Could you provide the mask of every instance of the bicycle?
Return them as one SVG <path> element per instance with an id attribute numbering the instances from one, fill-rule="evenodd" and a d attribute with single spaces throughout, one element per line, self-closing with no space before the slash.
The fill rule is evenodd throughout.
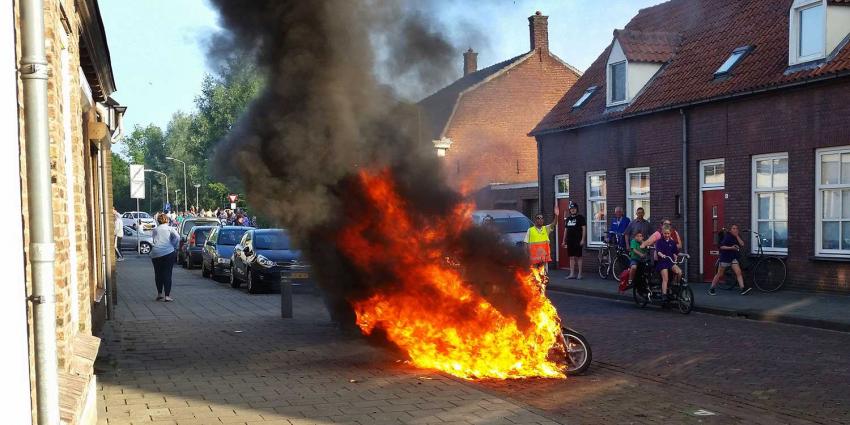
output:
<path id="1" fill-rule="evenodd" d="M 610 276 L 617 282 L 621 273 L 629 267 L 629 258 L 625 249 L 620 242 L 622 235 L 609 231 L 609 236 L 605 241 L 605 246 L 599 251 L 598 258 L 598 273 L 601 278 L 606 279 Z"/>
<path id="2" fill-rule="evenodd" d="M 787 267 L 784 260 L 780 257 L 771 255 L 765 255 L 763 248 L 763 244 L 766 240 L 756 231 L 747 229 L 742 231 L 744 233 L 750 233 L 754 235 L 757 242 L 757 248 L 756 252 L 750 255 L 741 255 L 738 261 L 746 283 L 748 277 L 751 277 L 752 283 L 759 291 L 767 293 L 774 292 L 780 289 L 784 284 L 787 277 Z M 727 268 L 722 282 L 718 282 L 718 286 L 728 290 L 737 287 L 737 281 L 731 267 Z M 719 258 L 715 263 L 715 274 L 719 267 Z"/>
<path id="3" fill-rule="evenodd" d="M 649 261 L 642 262 L 638 267 L 638 270 L 633 287 L 633 298 L 637 306 L 641 308 L 645 307 L 649 303 L 660 303 L 663 307 L 669 301 L 673 301 L 681 314 L 688 314 L 692 311 L 694 304 L 694 294 L 688 283 L 687 276 L 687 268 L 686 263 L 690 258 L 689 254 L 678 254 L 673 261 L 683 272 L 681 277 L 673 277 L 668 282 L 669 299 L 664 299 L 661 293 L 661 284 L 660 279 L 656 280 L 656 275 L 653 271 Z"/>

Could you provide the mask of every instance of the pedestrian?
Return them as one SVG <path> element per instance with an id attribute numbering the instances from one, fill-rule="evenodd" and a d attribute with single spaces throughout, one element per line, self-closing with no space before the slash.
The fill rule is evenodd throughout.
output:
<path id="1" fill-rule="evenodd" d="M 582 272 L 583 260 L 582 258 L 583 248 L 586 244 L 587 229 L 586 226 L 586 218 L 578 213 L 578 206 L 575 202 L 570 202 L 569 207 L 569 214 L 565 219 L 565 227 L 563 247 L 567 249 L 567 255 L 569 259 L 570 267 L 570 273 L 567 279 L 582 279 Z"/>
<path id="2" fill-rule="evenodd" d="M 120 250 L 121 244 L 121 240 L 123 236 L 123 222 L 120 214 L 113 206 L 113 212 L 114 220 L 113 220 L 115 239 L 114 237 L 115 249 L 116 257 L 117 261 L 124 261 L 124 257 Z"/>
<path id="3" fill-rule="evenodd" d="M 156 301 L 164 300 L 168 303 L 174 300 L 171 298 L 172 276 L 173 267 L 176 261 L 176 250 L 180 241 L 180 237 L 174 228 L 170 226 L 168 217 L 164 214 L 158 214 L 157 219 L 158 225 L 152 230 L 152 238 L 153 246 L 150 252 L 155 274 L 155 280 L 157 291 Z"/>
<path id="4" fill-rule="evenodd" d="M 543 266 L 546 273 L 548 274 L 548 263 L 551 261 L 550 234 L 555 230 L 559 213 L 557 203 L 554 208 L 554 213 L 553 222 L 548 225 L 544 224 L 544 216 L 540 214 L 535 215 L 534 225 L 527 230 L 524 241 L 528 248 L 531 264 L 536 267 Z M 492 217 L 488 215 L 490 223 L 494 221 Z"/>
<path id="5" fill-rule="evenodd" d="M 739 229 L 738 225 L 734 224 L 730 226 L 728 233 L 725 231 L 719 247 L 720 255 L 717 272 L 712 281 L 709 291 L 709 295 L 716 295 L 716 287 L 720 279 L 725 277 L 725 271 L 730 266 L 735 274 L 738 285 L 740 289 L 740 295 L 746 295 L 751 291 L 751 287 L 745 288 L 739 261 L 740 257 L 740 253 L 744 246 L 744 242 L 739 233 Z"/>
<path id="6" fill-rule="evenodd" d="M 618 246 L 626 248 L 625 241 L 623 236 L 631 221 L 624 213 L 623 208 L 618 206 L 614 211 L 615 218 L 613 219 L 609 228 L 609 235 Z"/>
<path id="7" fill-rule="evenodd" d="M 644 238 L 653 233 L 651 227 L 650 222 L 644 219 L 645 213 L 643 207 L 638 207 L 635 212 L 635 217 L 628 226 L 624 232 L 625 242 L 630 245 L 631 240 L 637 232 L 643 233 Z"/>

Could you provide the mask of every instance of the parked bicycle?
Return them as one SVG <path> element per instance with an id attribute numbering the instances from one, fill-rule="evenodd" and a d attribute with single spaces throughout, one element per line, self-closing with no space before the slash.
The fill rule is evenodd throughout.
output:
<path id="1" fill-rule="evenodd" d="M 598 256 L 598 273 L 601 278 L 605 279 L 611 276 L 615 281 L 619 279 L 620 274 L 629 267 L 629 260 L 628 253 L 621 241 L 622 235 L 614 232 L 610 232 L 605 241 L 605 245 L 600 250 Z"/>
<path id="2" fill-rule="evenodd" d="M 686 262 L 691 258 L 688 254 L 678 254 L 673 261 L 683 272 L 681 277 L 673 275 L 668 282 L 669 299 L 661 295 L 661 285 L 660 276 L 653 272 L 653 268 L 648 261 L 640 264 L 633 285 L 633 297 L 636 304 L 642 308 L 650 303 L 663 305 L 673 302 L 681 314 L 688 314 L 692 311 L 694 304 L 694 294 L 688 283 Z"/>
<path id="3" fill-rule="evenodd" d="M 772 255 L 766 255 L 763 250 L 763 243 L 767 241 L 758 232 L 748 229 L 741 232 L 746 233 L 751 233 L 757 244 L 755 252 L 749 255 L 741 255 L 738 261 L 746 284 L 750 279 L 753 286 L 763 292 L 769 293 L 779 290 L 784 284 L 787 277 L 787 268 L 783 258 Z M 723 289 L 737 288 L 737 281 L 731 269 L 727 267 L 724 279 L 717 285 Z M 716 273 L 719 266 L 719 260 L 716 260 L 714 269 Z"/>

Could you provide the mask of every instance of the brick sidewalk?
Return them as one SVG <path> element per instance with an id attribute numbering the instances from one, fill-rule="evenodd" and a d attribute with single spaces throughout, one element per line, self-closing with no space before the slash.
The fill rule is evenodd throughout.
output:
<path id="1" fill-rule="evenodd" d="M 845 314 L 850 308 L 850 296 L 845 295 L 805 292 L 783 289 L 773 293 L 763 293 L 754 288 L 747 296 L 740 296 L 737 290 L 724 290 L 718 288 L 716 296 L 709 296 L 707 292 L 710 285 L 702 282 L 691 282 L 694 292 L 695 310 L 707 313 L 747 318 L 756 320 L 800 325 L 840 331 L 850 332 L 850 315 Z M 618 294 L 618 283 L 611 279 L 605 280 L 596 275 L 595 270 L 585 270 L 583 280 L 565 280 L 569 270 L 552 270 L 549 288 L 558 291 L 623 300 L 633 302 L 631 289 L 624 294 Z"/>
<path id="2" fill-rule="evenodd" d="M 105 326 L 102 347 L 96 365 L 99 388 L 99 424 L 318 424 L 341 423 L 359 424 L 416 423 L 556 424 L 536 411 L 502 396 L 490 394 L 465 382 L 407 366 L 383 349 L 368 346 L 360 336 L 344 334 L 331 326 L 320 298 L 309 295 L 295 295 L 295 319 L 279 319 L 279 294 L 252 295 L 200 277 L 199 272 L 175 268 L 174 303 L 155 302 L 152 269 L 148 258 L 129 258 L 119 265 L 120 287 L 116 318 Z"/>

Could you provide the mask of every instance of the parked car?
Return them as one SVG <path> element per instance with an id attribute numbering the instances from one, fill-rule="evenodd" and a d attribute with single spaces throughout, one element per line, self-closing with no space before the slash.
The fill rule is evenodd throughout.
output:
<path id="1" fill-rule="evenodd" d="M 223 276 L 230 275 L 231 269 L 231 258 L 235 247 L 246 232 L 253 229 L 252 227 L 232 226 L 213 226 L 212 229 L 203 246 L 202 257 L 201 261 L 202 275 L 214 279 Z"/>
<path id="2" fill-rule="evenodd" d="M 119 249 L 124 250 L 137 250 L 141 254 L 149 254 L 153 245 L 151 234 L 136 231 L 132 227 L 124 225 L 123 230 L 123 234 L 120 242 Z"/>
<path id="3" fill-rule="evenodd" d="M 184 267 L 188 269 L 192 269 L 201 263 L 202 254 L 204 245 L 210 233 L 214 228 L 220 226 L 194 226 L 189 232 L 185 243 L 181 244 L 182 256 L 185 260 L 183 263 Z"/>
<path id="4" fill-rule="evenodd" d="M 137 223 L 141 222 L 142 230 L 149 231 L 153 229 L 156 225 L 154 218 L 149 215 L 148 213 L 140 211 L 131 211 L 121 214 L 122 222 L 124 226 L 130 226 L 131 228 L 135 228 Z"/>
<path id="5" fill-rule="evenodd" d="M 497 232 L 501 234 L 504 241 L 511 245 L 516 245 L 524 242 L 525 236 L 529 228 L 533 225 L 532 221 L 521 212 L 513 210 L 477 210 L 472 213 L 473 222 L 477 225 L 487 225 L 488 222 L 496 228 Z"/>
<path id="6" fill-rule="evenodd" d="M 178 232 L 180 236 L 180 241 L 178 251 L 177 263 L 186 267 L 185 245 L 189 233 L 194 226 L 219 226 L 221 225 L 218 219 L 205 217 L 190 217 L 185 219 L 178 225 Z"/>
<path id="7" fill-rule="evenodd" d="M 295 288 L 310 283 L 311 271 L 310 266 L 302 260 L 300 251 L 295 250 L 292 246 L 288 232 L 283 229 L 257 229 L 246 232 L 239 244 L 234 248 L 231 260 L 232 268 L 230 278 L 231 286 L 237 288 L 241 286 L 241 282 L 246 282 L 248 292 L 253 294 L 265 289 L 273 289 L 279 286 L 282 279 L 288 279 Z"/>

